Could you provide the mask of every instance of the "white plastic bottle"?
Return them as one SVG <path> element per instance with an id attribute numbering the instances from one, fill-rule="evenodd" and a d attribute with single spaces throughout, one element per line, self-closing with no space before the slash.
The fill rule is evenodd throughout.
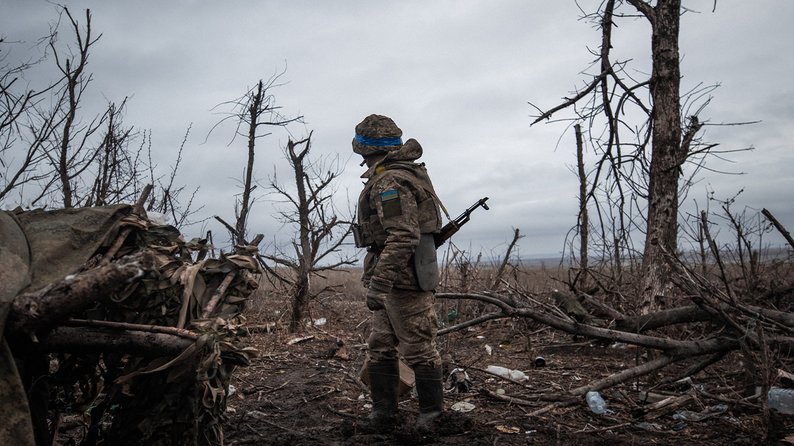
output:
<path id="1" fill-rule="evenodd" d="M 509 378 L 509 374 L 510 370 L 507 368 L 500 366 L 493 365 L 489 365 L 486 369 L 487 372 L 497 375 L 504 378 Z"/>
<path id="2" fill-rule="evenodd" d="M 523 382 L 528 380 L 529 378 L 526 374 L 519 370 L 515 370 L 500 366 L 490 365 L 486 369 L 487 372 L 492 373 L 501 377 L 515 381 L 519 382 Z"/>
<path id="3" fill-rule="evenodd" d="M 794 389 L 788 388 L 771 387 L 768 392 L 768 407 L 782 414 L 794 414 Z"/>
<path id="4" fill-rule="evenodd" d="M 606 404 L 604 400 L 600 394 L 596 391 L 588 391 L 586 394 L 586 401 L 591 411 L 596 414 L 602 414 L 606 413 Z"/>

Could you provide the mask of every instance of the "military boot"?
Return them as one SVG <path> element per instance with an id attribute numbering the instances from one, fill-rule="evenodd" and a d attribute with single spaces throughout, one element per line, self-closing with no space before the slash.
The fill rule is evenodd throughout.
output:
<path id="1" fill-rule="evenodd" d="M 389 429 L 396 422 L 398 410 L 399 368 L 397 360 L 373 361 L 368 364 L 369 383 L 373 407 L 371 412 L 368 417 L 367 426 L 367 430 L 380 432 Z"/>
<path id="2" fill-rule="evenodd" d="M 416 420 L 416 427 L 418 430 L 431 431 L 435 428 L 434 423 L 440 417 L 443 407 L 442 368 L 423 364 L 414 367 L 416 387 L 419 403 L 419 414 Z"/>

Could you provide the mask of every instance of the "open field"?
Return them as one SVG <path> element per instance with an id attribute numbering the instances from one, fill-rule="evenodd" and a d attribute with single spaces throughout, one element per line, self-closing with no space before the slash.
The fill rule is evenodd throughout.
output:
<path id="1" fill-rule="evenodd" d="M 225 429 L 227 444 L 308 445 L 409 444 L 474 445 L 568 445 L 632 444 L 743 445 L 760 444 L 768 430 L 759 399 L 740 400 L 749 393 L 746 358 L 739 352 L 683 382 L 660 385 L 653 373 L 603 391 L 610 413 L 598 416 L 588 410 L 584 399 L 554 405 L 554 396 L 648 360 L 646 351 L 626 344 L 595 341 L 574 337 L 526 319 L 505 319 L 488 322 L 440 337 L 438 344 L 445 361 L 445 378 L 455 369 L 465 370 L 468 380 L 465 384 L 448 382 L 445 425 L 435 438 L 422 437 L 409 427 L 418 407 L 415 396 L 405 394 L 399 407 L 406 422 L 390 435 L 363 434 L 357 427 L 369 410 L 368 391 L 357 377 L 366 354 L 364 344 L 369 328 L 369 315 L 355 271 L 336 291 L 321 295 L 311 306 L 310 319 L 315 322 L 297 334 L 286 331 L 289 302 L 263 291 L 263 296 L 248 312 L 249 325 L 255 328 L 249 341 L 262 353 L 248 368 L 237 369 L 232 379 L 235 392 L 228 400 L 229 411 Z M 439 300 L 437 309 L 443 326 L 476 316 L 482 309 L 482 303 Z M 549 302 L 547 290 L 555 286 L 554 271 L 535 268 L 522 276 L 539 297 Z M 648 406 L 640 397 L 649 391 L 652 398 L 691 395 L 680 408 L 659 414 L 646 413 Z M 511 382 L 484 371 L 491 364 L 522 371 L 529 378 L 523 383 Z M 772 417 L 773 429 L 781 438 L 791 434 L 792 418 Z M 466 413 L 448 410 L 463 401 L 474 406 Z M 681 362 L 665 372 L 682 371 L 691 363 Z M 538 357 L 544 358 L 544 366 L 534 366 Z M 320 289 L 327 284 L 315 284 Z"/>

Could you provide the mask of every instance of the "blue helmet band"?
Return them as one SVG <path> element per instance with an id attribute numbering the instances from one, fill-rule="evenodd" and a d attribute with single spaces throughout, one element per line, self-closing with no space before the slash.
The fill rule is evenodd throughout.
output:
<path id="1" fill-rule="evenodd" d="M 361 145 L 377 147 L 398 146 L 403 144 L 400 137 L 376 138 L 368 138 L 362 135 L 356 134 L 355 137 L 355 141 Z"/>

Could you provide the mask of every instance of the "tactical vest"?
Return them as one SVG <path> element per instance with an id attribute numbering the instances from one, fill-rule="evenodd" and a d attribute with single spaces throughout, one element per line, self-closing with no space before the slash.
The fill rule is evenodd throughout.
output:
<path id="1" fill-rule="evenodd" d="M 434 290 L 438 284 L 440 274 L 437 261 L 435 243 L 433 234 L 439 232 L 442 221 L 439 209 L 441 205 L 430 180 L 422 164 L 397 162 L 384 165 L 385 170 L 374 174 L 366 183 L 359 198 L 358 207 L 358 224 L 354 226 L 354 237 L 357 247 L 366 248 L 376 258 L 385 246 L 387 234 L 375 209 L 370 203 L 371 189 L 387 176 L 397 177 L 414 186 L 414 195 L 418 208 L 420 240 L 413 257 L 414 274 L 417 287 L 422 290 Z"/>

